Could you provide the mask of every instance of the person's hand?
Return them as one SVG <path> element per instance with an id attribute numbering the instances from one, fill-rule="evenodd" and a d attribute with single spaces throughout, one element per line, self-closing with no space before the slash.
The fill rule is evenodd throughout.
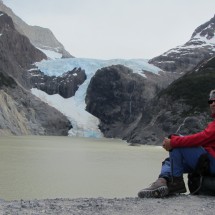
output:
<path id="1" fill-rule="evenodd" d="M 170 143 L 170 139 L 168 138 L 164 138 L 162 146 L 163 146 L 163 147 L 166 151 L 170 151 L 172 148 Z"/>

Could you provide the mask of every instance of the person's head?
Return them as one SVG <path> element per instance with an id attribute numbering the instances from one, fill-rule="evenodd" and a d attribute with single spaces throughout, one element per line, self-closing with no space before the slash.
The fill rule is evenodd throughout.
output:
<path id="1" fill-rule="evenodd" d="M 215 114 L 215 90 L 212 90 L 209 95 L 209 98 L 208 103 L 209 103 L 212 114 Z"/>

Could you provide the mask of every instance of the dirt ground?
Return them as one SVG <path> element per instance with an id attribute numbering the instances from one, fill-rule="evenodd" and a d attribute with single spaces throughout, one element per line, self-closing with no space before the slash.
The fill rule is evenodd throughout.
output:
<path id="1" fill-rule="evenodd" d="M 215 214 L 215 197 L 209 196 L 202 196 L 182 195 L 177 196 L 159 199 L 155 199 L 125 198 L 121 199 L 117 198 L 113 199 L 99 198 L 90 198 L 68 199 L 55 199 L 33 200 L 26 201 L 22 200 L 16 201 L 8 201 L 0 200 L 0 215 L 41 215 L 46 214 L 57 215 L 65 215 L 69 214 L 76 215 L 138 215 L 142 214 L 146 215 L 148 214 L 153 215 L 157 214 L 162 215 L 180 215 L 193 214 L 198 215 L 202 214 L 207 215 Z"/>

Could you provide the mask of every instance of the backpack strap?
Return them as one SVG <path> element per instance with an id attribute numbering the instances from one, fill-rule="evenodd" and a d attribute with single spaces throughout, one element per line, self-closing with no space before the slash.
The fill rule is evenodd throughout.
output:
<path id="1" fill-rule="evenodd" d="M 199 194 L 199 190 L 200 191 L 202 187 L 203 177 L 206 176 L 210 175 L 210 161 L 207 153 L 203 154 L 199 157 L 199 158 L 196 166 L 193 172 L 188 174 L 188 187 L 190 191 L 190 194 L 195 195 Z"/>

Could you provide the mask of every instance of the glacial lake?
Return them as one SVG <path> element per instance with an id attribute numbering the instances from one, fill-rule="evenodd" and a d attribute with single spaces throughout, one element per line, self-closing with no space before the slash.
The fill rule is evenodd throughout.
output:
<path id="1" fill-rule="evenodd" d="M 113 198 L 136 197 L 138 191 L 152 183 L 157 177 L 160 171 L 161 163 L 169 154 L 159 146 L 129 146 L 129 144 L 121 140 L 111 139 L 98 139 L 88 138 L 44 136 L 15 136 L 10 137 L 1 137 L 0 142 L 0 199 L 10 200 L 29 199 L 61 198 L 98 197 Z"/>

